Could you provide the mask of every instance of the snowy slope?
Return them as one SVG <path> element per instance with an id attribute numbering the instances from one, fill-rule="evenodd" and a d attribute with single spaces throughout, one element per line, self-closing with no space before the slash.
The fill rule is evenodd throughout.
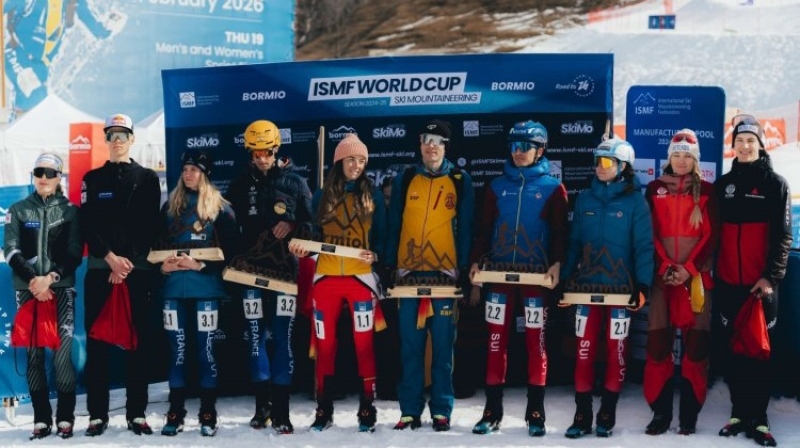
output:
<path id="1" fill-rule="evenodd" d="M 423 415 L 423 427 L 415 432 L 391 430 L 400 416 L 397 402 L 377 401 L 378 425 L 374 434 L 358 434 L 355 414 L 359 403 L 354 395 L 335 403 L 334 426 L 323 433 L 310 433 L 307 428 L 313 420 L 314 404 L 306 395 L 293 395 L 291 405 L 291 418 L 296 431 L 293 435 L 278 436 L 271 430 L 256 431 L 247 426 L 254 408 L 252 397 L 222 398 L 218 404 L 222 425 L 215 438 L 200 437 L 196 418 L 197 400 L 189 400 L 186 431 L 175 437 L 133 435 L 125 430 L 124 409 L 112 412 L 109 431 L 101 437 L 92 439 L 82 435 L 88 423 L 86 416 L 77 418 L 75 438 L 60 441 L 54 437 L 30 443 L 27 437 L 32 428 L 32 412 L 28 404 L 23 406 L 16 412 L 20 427 L 11 427 L 6 421 L 0 421 L 0 447 L 60 446 L 81 447 L 200 447 L 223 446 L 240 448 L 269 446 L 284 447 L 486 447 L 590 447 L 601 448 L 624 447 L 673 448 L 679 444 L 708 448 L 733 448 L 754 447 L 754 443 L 743 436 L 727 439 L 718 436 L 717 431 L 726 421 L 730 410 L 727 389 L 722 383 L 710 389 L 707 403 L 699 418 L 697 435 L 681 436 L 676 433 L 678 402 L 672 431 L 659 436 L 644 435 L 644 428 L 652 417 L 639 386 L 628 384 L 622 394 L 617 413 L 617 425 L 611 438 L 601 439 L 592 435 L 576 440 L 567 439 L 562 435 L 571 422 L 574 411 L 573 391 L 568 387 L 549 387 L 545 401 L 547 436 L 534 439 L 529 437 L 523 418 L 526 402 L 524 388 L 506 389 L 503 426 L 500 432 L 484 436 L 472 435 L 471 428 L 481 417 L 483 402 L 482 392 L 470 399 L 457 400 L 453 414 L 453 428 L 448 433 L 434 433 L 430 426 L 430 416 Z M 800 447 L 800 435 L 793 426 L 800 420 L 800 403 L 793 399 L 784 398 L 771 401 L 769 413 L 774 435 L 781 447 Z M 148 409 L 148 420 L 157 432 L 162 427 L 168 392 L 164 383 L 151 386 L 151 404 Z M 124 393 L 116 390 L 112 396 L 112 408 L 124 404 Z M 78 410 L 85 409 L 83 397 L 79 397 Z M 595 397 L 595 413 L 599 405 L 599 399 Z"/>

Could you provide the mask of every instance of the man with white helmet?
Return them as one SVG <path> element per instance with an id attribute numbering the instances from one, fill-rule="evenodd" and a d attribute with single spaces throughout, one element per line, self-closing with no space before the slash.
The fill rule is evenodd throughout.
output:
<path id="1" fill-rule="evenodd" d="M 625 376 L 628 332 L 630 328 L 631 312 L 639 310 L 647 299 L 654 272 L 654 254 L 652 222 L 649 208 L 641 192 L 641 187 L 633 169 L 635 155 L 633 147 L 624 140 L 614 138 L 601 143 L 594 152 L 595 176 L 589 188 L 581 193 L 576 200 L 569 240 L 566 261 L 561 272 L 561 281 L 569 291 L 577 286 L 588 286 L 618 293 L 630 293 L 630 301 L 627 307 L 598 305 L 578 305 L 576 311 L 576 335 L 575 400 L 577 406 L 573 424 L 566 431 L 566 438 L 577 438 L 592 432 L 592 392 L 595 381 L 595 360 L 600 336 L 605 337 L 607 364 L 601 397 L 601 406 L 596 419 L 596 434 L 600 437 L 609 437 L 615 424 L 616 406 Z"/>
<path id="2" fill-rule="evenodd" d="M 241 245 L 246 251 L 244 258 L 276 255 L 260 253 L 260 248 L 269 248 L 278 250 L 281 263 L 290 263 L 287 269 L 296 274 L 296 260 L 288 252 L 288 242 L 295 230 L 311 222 L 311 195 L 306 179 L 297 174 L 289 157 L 278 157 L 281 141 L 280 131 L 272 121 L 256 120 L 247 127 L 243 136 L 245 148 L 250 152 L 251 160 L 245 172 L 231 183 L 226 195 L 234 210 L 242 235 Z M 280 434 L 293 433 L 293 427 L 289 418 L 289 398 L 293 369 L 293 356 L 291 348 L 291 331 L 297 306 L 294 296 L 271 294 L 262 288 L 243 289 L 243 296 L 246 300 L 260 302 L 254 307 L 245 308 L 251 347 L 250 367 L 251 378 L 255 385 L 256 412 L 249 425 L 256 429 L 264 428 L 271 418 L 273 428 Z M 267 356 L 266 341 L 269 333 L 275 350 L 271 359 Z M 264 312 L 246 312 L 260 310 L 265 303 Z"/>

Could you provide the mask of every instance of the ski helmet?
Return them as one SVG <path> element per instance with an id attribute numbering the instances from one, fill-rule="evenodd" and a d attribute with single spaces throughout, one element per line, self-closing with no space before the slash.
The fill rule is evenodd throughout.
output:
<path id="1" fill-rule="evenodd" d="M 244 133 L 244 144 L 247 149 L 251 151 L 261 151 L 278 147 L 281 145 L 281 138 L 279 129 L 273 122 L 266 120 L 257 120 L 248 125 Z"/>

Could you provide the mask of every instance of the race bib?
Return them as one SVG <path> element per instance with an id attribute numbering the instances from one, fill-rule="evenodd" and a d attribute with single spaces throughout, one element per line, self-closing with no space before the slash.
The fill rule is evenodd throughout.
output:
<path id="1" fill-rule="evenodd" d="M 177 307 L 176 301 L 170 300 L 165 300 L 164 304 L 163 315 L 163 321 L 164 329 L 168 331 L 179 331 L 178 320 L 176 305 Z"/>
<path id="2" fill-rule="evenodd" d="M 585 330 L 588 322 L 588 318 L 590 310 L 589 307 L 582 305 L 577 305 L 576 309 L 575 326 L 575 333 L 578 338 L 583 338 L 585 334 Z"/>
<path id="3" fill-rule="evenodd" d="M 497 293 L 489 293 L 487 299 L 485 309 L 485 320 L 489 323 L 499 325 L 503 325 L 505 322 L 505 315 L 507 298 L 505 294 Z"/>
<path id="4" fill-rule="evenodd" d="M 610 339 L 615 340 L 621 340 L 627 338 L 630 329 L 631 321 L 630 315 L 627 309 L 622 308 L 618 309 L 611 310 L 610 335 Z"/>
<path id="5" fill-rule="evenodd" d="M 278 295 L 276 299 L 276 315 L 279 316 L 294 317 L 296 310 L 296 297 L 291 295 Z"/>
<path id="6" fill-rule="evenodd" d="M 357 332 L 364 332 L 373 330 L 374 318 L 374 312 L 372 304 L 372 301 L 365 301 L 363 302 L 356 302 L 354 305 L 353 317 L 354 329 Z"/>
<path id="7" fill-rule="evenodd" d="M 323 313 L 318 310 L 314 310 L 314 319 L 315 331 L 317 339 L 324 340 L 325 338 L 325 332 L 323 318 Z"/>
<path id="8" fill-rule="evenodd" d="M 545 319 L 543 306 L 544 302 L 543 298 L 539 297 L 529 297 L 525 299 L 525 324 L 526 328 L 536 329 L 540 329 L 544 328 L 544 323 Z"/>
<path id="9" fill-rule="evenodd" d="M 211 332 L 217 330 L 218 320 L 218 310 L 215 302 L 207 301 L 202 301 L 197 303 L 197 326 L 199 331 L 206 332 Z"/>
<path id="10" fill-rule="evenodd" d="M 244 299 L 243 302 L 244 312 L 245 318 L 249 320 L 263 318 L 262 299 L 260 298 L 254 298 L 252 299 Z"/>

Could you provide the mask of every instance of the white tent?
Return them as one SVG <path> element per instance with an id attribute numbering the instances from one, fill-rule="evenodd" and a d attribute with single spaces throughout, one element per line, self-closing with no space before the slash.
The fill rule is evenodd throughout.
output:
<path id="1" fill-rule="evenodd" d="M 166 147 L 165 146 L 165 125 L 164 114 L 163 109 L 152 114 L 138 123 L 134 125 L 135 137 L 135 142 L 131 148 L 131 157 L 142 165 L 157 170 L 165 170 Z"/>
<path id="2" fill-rule="evenodd" d="M 103 120 L 73 107 L 55 95 L 51 94 L 35 107 L 5 129 L 0 140 L 3 143 L 0 156 L 3 162 L 0 166 L 0 186 L 25 185 L 30 182 L 29 172 L 37 156 L 43 152 L 48 151 L 58 153 L 68 165 L 69 141 L 69 128 L 71 123 L 91 122 L 102 123 Z"/>

